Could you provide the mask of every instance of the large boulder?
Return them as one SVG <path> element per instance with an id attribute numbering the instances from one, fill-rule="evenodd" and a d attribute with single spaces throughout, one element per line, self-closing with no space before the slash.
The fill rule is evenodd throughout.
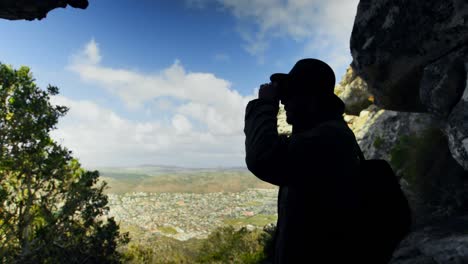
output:
<path id="1" fill-rule="evenodd" d="M 27 20 L 42 19 L 46 17 L 48 12 L 54 9 L 59 7 L 64 8 L 69 5 L 75 8 L 79 8 L 83 9 L 87 8 L 88 4 L 88 0 L 21 0 L 0 0 L 0 18 L 11 20 L 18 20 L 22 19 Z"/>
<path id="2" fill-rule="evenodd" d="M 428 112 L 440 118 L 446 123 L 444 130 L 449 141 L 450 151 L 457 162 L 468 171 L 468 106 L 466 98 L 463 94 L 465 89 L 468 69 L 468 49 L 465 44 L 468 40 L 468 2 L 459 0 L 439 0 L 417 1 L 393 0 L 360 0 L 351 39 L 351 50 L 353 58 L 352 67 L 368 84 L 376 105 L 389 110 L 420 112 Z"/>

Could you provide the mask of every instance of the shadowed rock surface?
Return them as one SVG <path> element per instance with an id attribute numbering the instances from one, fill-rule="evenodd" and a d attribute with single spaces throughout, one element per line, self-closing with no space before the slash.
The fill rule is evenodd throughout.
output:
<path id="1" fill-rule="evenodd" d="M 444 57 L 425 67 L 420 85 L 420 97 L 422 102 L 430 113 L 442 117 L 447 117 L 460 99 L 461 96 L 465 87 L 466 79 L 466 74 L 464 62 L 468 59 L 468 49 L 464 49 L 451 53 Z"/>
<path id="2" fill-rule="evenodd" d="M 465 1 L 455 0 L 408 1 L 400 0 L 380 0 L 376 1 L 362 0 L 359 5 L 351 39 L 351 50 L 354 61 L 352 65 L 359 75 L 367 81 L 375 97 L 377 105 L 386 109 L 405 111 L 426 111 L 419 97 L 419 90 L 421 78 L 425 67 L 440 60 L 444 57 L 463 48 L 468 38 L 468 28 L 465 18 L 468 13 L 468 5 Z"/>
<path id="3" fill-rule="evenodd" d="M 11 20 L 33 20 L 37 19 L 40 20 L 46 17 L 48 12 L 56 8 L 66 8 L 69 4 L 71 7 L 85 9 L 88 5 L 88 0 L 23 0 L 0 0 L 0 18 Z"/>
<path id="4" fill-rule="evenodd" d="M 391 264 L 463 264 L 468 263 L 468 244 L 467 227 L 468 217 L 457 217 L 429 225 L 415 231 L 407 237 L 407 239 L 400 244 L 400 249 L 395 253 Z"/>
<path id="5" fill-rule="evenodd" d="M 398 1 L 382 0 L 374 1 L 362 0 L 359 4 L 351 39 L 351 48 L 353 59 L 352 68 L 369 84 L 369 89 L 374 95 L 376 105 L 385 109 L 403 111 L 429 112 L 437 116 L 445 118 L 447 122 L 445 131 L 449 140 L 449 144 L 453 157 L 468 171 L 468 131 L 466 123 L 468 123 L 468 106 L 465 102 L 467 96 L 462 97 L 466 87 L 468 54 L 468 50 L 465 45 L 468 40 L 468 5 L 467 1 L 453 0 L 446 1 L 434 0 L 421 2 L 397 0 Z"/>

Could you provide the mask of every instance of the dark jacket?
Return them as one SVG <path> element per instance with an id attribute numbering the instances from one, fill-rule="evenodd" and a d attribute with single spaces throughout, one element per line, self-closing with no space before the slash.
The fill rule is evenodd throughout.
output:
<path id="1" fill-rule="evenodd" d="M 358 258 L 355 243 L 357 233 L 355 212 L 358 205 L 354 178 L 354 172 L 358 165 L 358 156 L 354 134 L 348 127 L 341 114 L 320 119 L 308 130 L 292 134 L 290 137 L 279 136 L 277 130 L 277 116 L 279 105 L 262 98 L 250 101 L 246 109 L 244 132 L 246 136 L 246 163 L 249 170 L 260 179 L 280 187 L 278 198 L 278 217 L 275 247 L 275 263 L 323 263 L 311 261 L 325 257 L 327 263 L 350 263 L 351 259 Z"/>

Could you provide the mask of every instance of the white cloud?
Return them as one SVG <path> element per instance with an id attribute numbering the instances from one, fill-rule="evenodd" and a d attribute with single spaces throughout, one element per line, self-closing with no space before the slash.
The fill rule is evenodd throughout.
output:
<path id="1" fill-rule="evenodd" d="M 244 136 L 239 133 L 229 136 L 217 136 L 207 131 L 196 131 L 192 129 L 192 125 L 188 118 L 181 114 L 176 114 L 168 125 L 160 121 L 142 122 L 125 119 L 114 112 L 90 101 L 84 100 L 79 101 L 60 96 L 56 96 L 51 99 L 54 104 L 70 106 L 70 112 L 60 120 L 57 130 L 52 132 L 52 137 L 73 151 L 74 156 L 78 158 L 83 165 L 89 168 L 104 166 L 117 166 L 147 164 L 190 166 L 235 166 L 243 165 L 244 149 L 243 144 Z"/>
<path id="2" fill-rule="evenodd" d="M 73 60 L 78 64 L 85 64 L 94 65 L 98 64 L 101 60 L 102 58 L 100 54 L 98 44 L 94 41 L 96 40 L 92 39 L 87 43 L 84 48 L 80 53 L 73 56 Z"/>
<path id="3" fill-rule="evenodd" d="M 174 116 L 172 120 L 172 125 L 177 135 L 185 134 L 189 133 L 192 129 L 192 124 L 184 115 L 178 114 Z"/>
<path id="4" fill-rule="evenodd" d="M 180 62 L 176 61 L 168 67 L 157 73 L 144 73 L 131 70 L 113 68 L 102 65 L 99 47 L 95 41 L 91 40 L 82 51 L 74 55 L 68 68 L 79 75 L 82 80 L 105 90 L 119 97 L 131 112 L 156 119 L 150 122 L 144 122 L 126 119 L 112 111 L 90 101 L 76 101 L 60 96 L 54 98 L 54 102 L 71 107 L 70 113 L 60 122 L 58 130 L 54 132 L 55 138 L 62 140 L 64 145 L 70 147 L 85 165 L 95 166 L 151 163 L 155 164 L 172 164 L 190 166 L 204 166 L 243 165 L 244 147 L 243 123 L 245 106 L 254 96 L 243 96 L 231 88 L 231 83 L 210 73 L 190 72 L 186 71 Z M 170 119 L 160 118 L 164 115 Z"/>
<path id="5" fill-rule="evenodd" d="M 165 111 L 170 110 L 174 108 L 174 103 L 170 100 L 166 98 L 158 98 L 155 102 L 155 106 L 156 106 L 158 110 Z"/>
<path id="6" fill-rule="evenodd" d="M 80 76 L 85 81 L 98 85 L 121 98 L 129 108 L 139 110 L 145 102 L 149 102 L 159 98 L 170 97 L 175 98 L 180 101 L 185 102 L 177 111 L 207 125 L 211 132 L 226 134 L 235 134 L 242 131 L 243 113 L 245 105 L 252 97 L 244 97 L 231 88 L 230 82 L 219 78 L 210 73 L 187 72 L 179 61 L 175 61 L 172 65 L 156 74 L 146 74 L 124 69 L 115 69 L 101 65 L 95 58 L 100 57 L 96 42 L 92 40 L 86 47 L 84 51 L 74 56 L 69 68 Z"/>

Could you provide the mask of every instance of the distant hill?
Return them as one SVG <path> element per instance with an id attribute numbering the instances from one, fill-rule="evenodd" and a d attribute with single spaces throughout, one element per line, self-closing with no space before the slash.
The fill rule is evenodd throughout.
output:
<path id="1" fill-rule="evenodd" d="M 135 167 L 123 167 L 103 168 L 97 169 L 100 171 L 102 180 L 106 181 L 110 188 L 105 192 L 112 193 L 144 192 L 197 193 L 224 192 L 237 192 L 246 190 L 250 188 L 275 188 L 275 186 L 264 182 L 258 179 L 245 168 L 189 168 L 166 166 L 156 166 L 147 165 Z"/>

